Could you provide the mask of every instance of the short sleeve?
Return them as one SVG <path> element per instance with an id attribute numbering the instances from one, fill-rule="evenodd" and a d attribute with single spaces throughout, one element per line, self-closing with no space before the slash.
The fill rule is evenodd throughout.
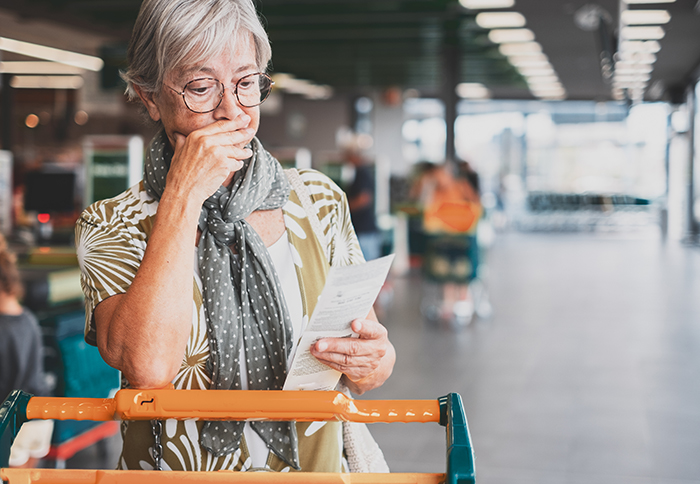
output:
<path id="1" fill-rule="evenodd" d="M 357 264 L 365 262 L 352 222 L 346 195 L 330 178 L 315 170 L 299 170 L 300 176 L 307 188 L 315 205 L 327 243 L 326 252 L 331 266 L 340 266 Z"/>
<path id="2" fill-rule="evenodd" d="M 76 244 L 78 260 L 81 270 L 81 284 L 85 297 L 86 324 L 85 329 L 85 341 L 92 345 L 96 345 L 96 338 L 93 314 L 95 307 L 102 301 L 114 295 L 125 293 L 131 284 L 141 263 L 145 249 L 144 237 L 134 237 L 133 233 L 115 212 L 110 218 L 105 216 L 108 212 L 91 208 L 82 213 L 76 224 Z"/>
<path id="3" fill-rule="evenodd" d="M 332 245 L 331 250 L 332 257 L 331 261 L 331 265 L 351 265 L 364 263 L 365 260 L 352 222 L 346 195 L 343 192 L 337 206 L 337 214 L 334 220 L 335 226 L 332 231 L 333 235 L 330 240 Z"/>

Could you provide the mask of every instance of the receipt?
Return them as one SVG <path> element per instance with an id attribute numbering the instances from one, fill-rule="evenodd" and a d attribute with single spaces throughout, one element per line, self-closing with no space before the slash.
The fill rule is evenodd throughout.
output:
<path id="1" fill-rule="evenodd" d="M 300 339 L 299 344 L 283 388 L 285 390 L 334 390 L 342 374 L 320 362 L 311 354 L 310 349 L 315 342 L 323 338 L 358 337 L 351 329 L 352 321 L 359 318 L 365 318 L 369 313 L 385 281 L 395 255 L 391 254 L 387 256 L 361 264 L 346 266 L 331 267 L 327 276 L 325 285 L 312 315 Z"/>

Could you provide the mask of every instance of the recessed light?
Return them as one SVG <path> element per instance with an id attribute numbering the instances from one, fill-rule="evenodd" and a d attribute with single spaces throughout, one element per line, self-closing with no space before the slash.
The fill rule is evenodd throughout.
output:
<path id="1" fill-rule="evenodd" d="M 517 67 L 523 67 L 549 65 L 548 59 L 546 55 L 539 53 L 541 54 L 523 55 L 514 55 L 509 57 L 508 59 L 511 64 Z"/>
<path id="2" fill-rule="evenodd" d="M 641 52 L 645 52 L 656 53 L 660 51 L 661 47 L 660 43 L 656 40 L 642 41 L 630 41 L 622 41 L 620 45 L 620 50 L 624 51 Z"/>
<path id="3" fill-rule="evenodd" d="M 504 55 L 508 57 L 518 55 L 527 55 L 540 54 L 542 53 L 542 49 L 540 44 L 536 42 L 525 42 L 523 43 L 504 43 L 499 46 L 499 51 Z"/>
<path id="4" fill-rule="evenodd" d="M 480 83 L 459 83 L 456 88 L 456 92 L 459 97 L 466 99 L 485 99 L 489 98 L 491 94 L 489 89 Z"/>
<path id="5" fill-rule="evenodd" d="M 517 12 L 484 12 L 477 14 L 475 19 L 477 24 L 481 27 L 486 29 L 503 28 L 515 28 L 524 27 L 526 23 L 525 17 L 521 14 Z"/>
<path id="6" fill-rule="evenodd" d="M 653 66 L 649 64 L 639 64 L 628 62 L 617 62 L 615 65 L 615 72 L 625 71 L 644 72 L 650 72 L 653 70 Z"/>
<path id="7" fill-rule="evenodd" d="M 630 25 L 654 25 L 665 24 L 670 21 L 671 17 L 668 11 L 664 10 L 623 10 L 621 13 L 621 19 L 623 24 Z"/>
<path id="8" fill-rule="evenodd" d="M 488 9 L 509 8 L 513 7 L 515 3 L 515 0 L 458 0 L 463 7 L 474 10 L 481 9 Z"/>
<path id="9" fill-rule="evenodd" d="M 677 0 L 622 0 L 623 3 L 632 4 L 656 4 L 669 3 L 673 3 Z"/>
<path id="10" fill-rule="evenodd" d="M 658 40 L 664 38 L 665 32 L 663 28 L 659 26 L 643 26 L 641 27 L 623 27 L 621 30 L 621 38 L 629 40 Z"/>
<path id="11" fill-rule="evenodd" d="M 542 85 L 560 85 L 559 78 L 555 75 L 549 75 L 547 76 L 532 76 L 527 78 L 527 82 L 529 86 Z"/>
<path id="12" fill-rule="evenodd" d="M 525 77 L 553 76 L 557 76 L 555 72 L 551 67 L 552 66 L 548 66 L 543 68 L 537 67 L 530 68 L 532 67 L 522 68 L 518 71 Z"/>
<path id="13" fill-rule="evenodd" d="M 613 78 L 614 81 L 628 80 L 632 79 L 633 80 L 648 81 L 651 77 L 651 73 L 642 73 L 635 71 L 628 71 L 625 70 L 621 71 L 615 71 L 615 74 Z"/>
<path id="14" fill-rule="evenodd" d="M 639 64 L 653 64 L 657 59 L 655 54 L 647 52 L 633 52 L 621 51 L 616 54 L 616 61 L 629 62 Z"/>
<path id="15" fill-rule="evenodd" d="M 537 97 L 551 99 L 563 99 L 566 95 L 566 90 L 562 87 L 554 88 L 549 90 L 537 91 L 530 91 Z"/>
<path id="16" fill-rule="evenodd" d="M 488 35 L 489 40 L 497 44 L 506 43 L 527 42 L 534 41 L 535 37 L 534 33 L 530 29 L 524 28 L 518 28 L 516 29 L 495 29 L 490 31 Z"/>

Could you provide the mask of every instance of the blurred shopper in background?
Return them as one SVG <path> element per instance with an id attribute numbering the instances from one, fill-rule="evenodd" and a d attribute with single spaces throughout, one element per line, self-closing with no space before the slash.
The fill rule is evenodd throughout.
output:
<path id="1" fill-rule="evenodd" d="M 470 322 L 474 313 L 474 303 L 469 292 L 469 283 L 476 275 L 478 259 L 478 247 L 476 239 L 476 229 L 482 210 L 478 192 L 474 185 L 475 175 L 467 165 L 447 162 L 439 165 L 424 167 L 416 180 L 411 192 L 414 199 L 418 200 L 422 210 L 423 229 L 425 237 L 425 247 L 422 261 L 424 277 L 430 285 L 426 290 L 422 307 L 427 320 L 461 327 Z"/>
<path id="2" fill-rule="evenodd" d="M 362 250 L 366 260 L 372 260 L 381 257 L 382 235 L 377 225 L 375 203 L 375 171 L 374 164 L 369 161 L 357 149 L 349 149 L 346 154 L 346 160 L 354 166 L 355 172 L 353 181 L 346 191 L 353 224 Z"/>
<path id="3" fill-rule="evenodd" d="M 5 400 L 13 390 L 22 390 L 36 396 L 47 396 L 48 392 L 43 369 L 43 352 L 41 332 L 35 316 L 20 304 L 20 299 L 24 293 L 14 254 L 10 252 L 4 237 L 0 234 L 0 400 Z M 12 447 L 9 465 L 15 467 L 23 466 L 34 467 L 38 459 L 45 456 L 49 449 L 53 426 L 52 421 L 34 420 L 24 424 Z"/>

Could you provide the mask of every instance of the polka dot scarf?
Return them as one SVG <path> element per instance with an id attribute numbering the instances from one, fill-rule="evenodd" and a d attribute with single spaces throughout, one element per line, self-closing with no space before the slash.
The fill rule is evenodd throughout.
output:
<path id="1" fill-rule="evenodd" d="M 250 146 L 254 154 L 235 175 L 230 188 L 220 187 L 203 205 L 198 225 L 202 233 L 198 246 L 199 268 L 203 286 L 203 296 L 211 356 L 208 361 L 208 369 L 212 377 L 212 389 L 241 389 L 239 354 L 243 344 L 246 361 L 248 388 L 252 390 L 281 389 L 286 376 L 286 360 L 292 345 L 292 325 L 277 275 L 267 249 L 258 234 L 244 219 L 254 211 L 280 208 L 288 200 L 290 188 L 281 166 L 262 146 L 256 137 Z M 297 437 L 294 422 L 256 422 L 250 425 L 274 453 L 294 468 L 299 469 Z M 164 131 L 160 131 L 150 143 L 145 164 L 144 182 L 148 193 L 159 199 L 165 187 L 165 180 L 173 153 Z M 239 448 L 245 422 L 211 422 L 204 423 L 199 442 L 216 457 L 232 453 Z M 235 248 L 236 256 L 231 252 L 230 245 Z"/>

